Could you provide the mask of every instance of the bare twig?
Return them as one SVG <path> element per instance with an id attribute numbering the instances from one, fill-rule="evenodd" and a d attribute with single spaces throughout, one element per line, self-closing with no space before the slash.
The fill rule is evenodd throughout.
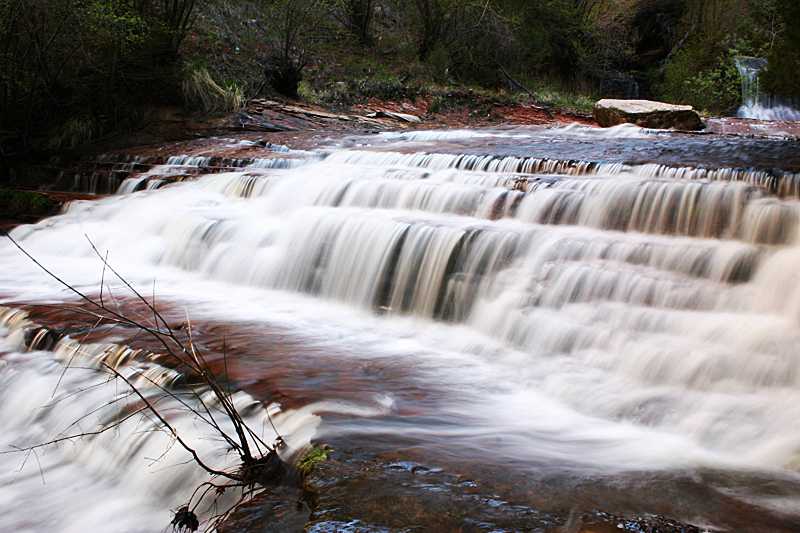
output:
<path id="1" fill-rule="evenodd" d="M 235 406 L 228 376 L 226 347 L 223 339 L 224 386 L 213 373 L 194 339 L 192 324 L 187 311 L 186 326 L 186 343 L 177 336 L 166 319 L 156 308 L 155 287 L 150 301 L 141 294 L 109 264 L 107 251 L 104 256 L 87 237 L 92 248 L 103 264 L 99 299 L 94 299 L 69 284 L 44 266 L 9 235 L 9 240 L 25 255 L 47 274 L 86 303 L 88 307 L 54 307 L 70 310 L 93 318 L 95 322 L 69 357 L 56 385 L 57 391 L 68 368 L 81 368 L 74 363 L 78 354 L 87 357 L 119 383 L 124 383 L 128 390 L 75 420 L 54 439 L 15 451 L 27 451 L 26 458 L 40 448 L 92 437 L 120 427 L 126 421 L 138 416 L 141 421 L 147 420 L 152 426 L 144 431 L 159 430 L 169 435 L 170 443 L 166 450 L 152 461 L 157 464 L 176 443 L 191 456 L 190 460 L 214 477 L 225 481 L 204 482 L 193 493 L 189 503 L 176 512 L 174 524 L 195 518 L 193 510 L 212 492 L 216 495 L 210 506 L 215 508 L 217 499 L 228 487 L 241 487 L 245 489 L 237 502 L 227 510 L 209 520 L 207 525 L 214 527 L 259 486 L 265 482 L 264 476 L 276 473 L 275 466 L 281 461 L 276 449 L 284 444 L 267 408 L 266 415 L 277 437 L 272 447 L 247 425 Z M 169 362 L 187 370 L 184 374 L 198 378 L 200 386 L 186 383 L 185 392 L 170 390 L 166 384 L 159 383 L 148 373 L 152 367 L 133 369 L 133 374 L 122 373 L 122 367 L 128 356 L 114 357 L 117 352 L 109 351 L 95 355 L 83 349 L 84 343 L 105 322 L 113 328 L 121 326 L 136 329 L 135 338 L 143 332 L 148 334 L 162 346 Z M 185 439 L 167 417 L 173 409 L 190 413 L 214 429 L 218 437 L 239 455 L 240 464 L 236 469 L 222 470 L 211 467 Z M 133 310 L 139 318 L 132 318 L 123 311 L 110 286 L 106 286 L 106 271 L 111 272 L 152 315 L 152 322 Z M 83 430 L 81 422 L 111 407 L 116 408 L 112 423 L 101 420 L 102 427 L 95 431 Z M 217 420 L 219 413 L 233 425 L 233 433 L 228 433 Z M 159 395 L 145 394 L 142 383 L 159 389 Z M 178 403 L 176 408 L 161 404 L 168 398 Z M 194 406 L 183 398 L 187 395 L 198 402 Z M 65 434 L 73 427 L 78 429 L 75 434 Z M 208 393 L 213 397 L 212 403 L 203 397 Z M 106 291 L 113 306 L 107 304 Z"/>
<path id="2" fill-rule="evenodd" d="M 56 392 L 62 381 L 66 372 L 70 367 L 72 360 L 77 352 L 74 352 L 69 359 L 66 364 L 55 386 L 53 391 L 52 396 L 55 396 Z M 102 321 L 104 319 L 99 318 L 97 322 L 91 327 L 89 331 L 84 338 L 84 340 L 89 336 Z"/>

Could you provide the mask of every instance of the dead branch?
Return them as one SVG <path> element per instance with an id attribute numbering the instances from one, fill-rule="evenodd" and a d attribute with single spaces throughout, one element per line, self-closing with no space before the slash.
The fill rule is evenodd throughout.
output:
<path id="1" fill-rule="evenodd" d="M 509 74 L 505 68 L 496 60 L 490 57 L 488 58 L 498 66 L 509 81 L 527 93 L 532 99 L 534 104 L 545 112 L 551 120 L 554 118 L 547 104 L 538 100 L 536 96 L 526 87 Z"/>
<path id="2" fill-rule="evenodd" d="M 94 362 L 93 370 L 100 369 L 110 374 L 110 379 L 124 383 L 126 391 L 74 421 L 53 440 L 14 450 L 27 452 L 26 458 L 41 448 L 100 435 L 120 426 L 134 417 L 145 417 L 153 426 L 145 431 L 162 431 L 169 435 L 171 444 L 158 460 L 177 443 L 191 457 L 191 461 L 213 477 L 225 482 L 207 481 L 197 487 L 186 505 L 174 512 L 173 529 L 194 531 L 200 526 L 194 509 L 209 495 L 214 494 L 211 505 L 215 508 L 218 497 L 228 488 L 242 487 L 242 495 L 232 507 L 208 520 L 208 527 L 215 527 L 258 488 L 285 478 L 288 471 L 277 451 L 284 443 L 267 410 L 267 416 L 277 436 L 275 443 L 271 446 L 249 427 L 235 407 L 229 384 L 226 388 L 214 374 L 194 341 L 191 323 L 187 315 L 186 327 L 187 343 L 181 340 L 155 306 L 155 289 L 151 302 L 142 295 L 109 264 L 107 255 L 101 254 L 90 240 L 90 245 L 103 264 L 99 300 L 89 297 L 46 268 L 9 235 L 9 240 L 38 267 L 88 305 L 89 309 L 60 307 L 92 318 L 95 322 L 66 361 L 54 393 L 60 385 L 67 370 L 71 368 L 87 368 L 75 365 L 78 354 Z M 186 381 L 183 390 L 171 390 L 168 385 L 157 382 L 147 372 L 153 367 L 138 368 L 128 367 L 133 373 L 124 372 L 125 357 L 111 358 L 111 353 L 93 354 L 83 349 L 86 340 L 103 323 L 134 328 L 138 335 L 143 332 L 155 339 L 163 349 L 168 361 L 188 370 L 188 374 L 199 381 L 194 384 Z M 178 410 L 189 413 L 211 427 L 222 441 L 239 455 L 239 466 L 229 470 L 221 470 L 211 467 L 168 420 L 167 415 L 173 408 L 160 404 L 167 399 L 176 400 Z M 124 313 L 110 288 L 104 291 L 107 271 L 114 275 L 152 315 L 152 323 L 141 315 L 137 320 Z M 110 407 L 118 406 L 123 401 L 126 408 L 117 410 L 113 422 L 95 431 L 82 430 L 80 422 Z M 233 433 L 225 432 L 217 416 L 223 416 L 233 426 Z M 159 391 L 157 398 L 145 393 L 144 384 Z M 191 405 L 182 396 L 193 398 L 197 405 Z M 65 434 L 72 427 L 78 428 L 74 434 Z M 209 391 L 213 402 L 203 397 Z M 115 307 L 110 307 L 106 300 L 106 294 Z M 224 372 L 227 377 L 227 359 Z"/>

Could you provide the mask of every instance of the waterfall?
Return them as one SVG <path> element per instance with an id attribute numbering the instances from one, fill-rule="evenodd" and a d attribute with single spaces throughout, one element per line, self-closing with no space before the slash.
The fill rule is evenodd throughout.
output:
<path id="1" fill-rule="evenodd" d="M 795 109 L 789 101 L 776 97 L 772 97 L 760 91 L 759 73 L 767 68 L 767 61 L 763 59 L 748 57 L 735 58 L 735 63 L 740 74 L 741 82 L 742 103 L 737 114 L 739 118 L 745 118 L 763 120 L 790 120 L 795 121 L 800 120 L 800 110 Z"/>
<path id="2" fill-rule="evenodd" d="M 10 232 L 15 241 L 55 274 L 86 293 L 103 295 L 122 309 L 136 310 L 99 259 L 95 247 L 127 282 L 198 325 L 198 342 L 227 351 L 243 382 L 299 404 L 272 417 L 306 441 L 312 436 L 402 454 L 408 450 L 469 473 L 487 468 L 569 479 L 632 479 L 637 487 L 657 478 L 672 496 L 686 487 L 669 482 L 670 473 L 685 472 L 708 490 L 685 497 L 680 517 L 721 528 L 729 522 L 716 504 L 733 501 L 756 531 L 784 531 L 764 526 L 766 516 L 800 517 L 800 205 L 797 174 L 750 169 L 560 159 L 546 158 L 522 128 L 490 132 L 426 132 L 358 138 L 359 147 L 335 145 L 290 164 L 253 161 L 211 169 L 208 160 L 183 158 L 157 162 L 172 167 L 130 177 L 115 196 L 71 203 L 62 214 Z M 41 489 L 38 468 L 25 467 L 16 486 L 0 489 L 0 501 L 33 506 L 38 490 L 63 496 L 38 518 L 16 513 L 0 532 L 30 524 L 30 531 L 49 531 L 54 521 L 75 521 L 67 530 L 160 531 L 168 508 L 177 506 L 196 475 L 182 466 L 147 474 L 138 468 L 165 446 L 133 430 L 108 441 L 58 448 L 42 465 L 48 488 Z M 22 318 L 7 312 L 0 331 L 6 343 L 0 358 L 0 416 L 8 421 L 3 446 L 24 446 L 46 440 L 76 419 L 99 409 L 110 392 L 95 369 L 68 372 L 63 387 L 57 384 L 72 345 L 67 338 L 52 351 L 20 344 Z M 5 239 L 0 242 L 0 293 L 5 301 L 74 305 L 76 300 Z M 87 522 L 77 520 L 67 501 L 71 491 L 105 491 L 112 511 L 92 504 Z M 728 139 L 734 152 L 744 142 L 773 147 L 773 139 Z M 704 485 L 707 472 L 720 473 L 724 490 Z M 145 184 L 170 172 L 194 178 Z M 652 490 L 629 495 L 647 509 Z M 224 466 L 225 444 L 205 440 L 203 445 L 216 449 Z M 680 138 L 669 147 L 679 151 L 700 141 Z M 650 142 L 672 143 L 672 138 L 639 131 Z M 262 408 L 254 410 L 254 424 L 269 428 Z M 20 466 L 3 454 L 6 478 Z M 105 527 L 112 514 L 126 517 L 122 526 Z M 127 338 L 111 330 L 112 344 L 123 347 Z M 754 474 L 769 480 L 767 488 L 749 482 Z M 49 396 L 54 389 L 67 398 L 53 404 Z M 566 133 L 547 131 L 554 140 Z M 537 492 L 523 483 L 519 491 Z"/>

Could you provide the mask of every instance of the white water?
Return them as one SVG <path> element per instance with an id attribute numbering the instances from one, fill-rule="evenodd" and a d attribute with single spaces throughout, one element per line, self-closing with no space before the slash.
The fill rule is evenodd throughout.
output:
<path id="1" fill-rule="evenodd" d="M 218 432 L 188 409 L 202 410 L 192 394 L 180 394 L 183 406 L 154 385 L 167 386 L 181 375 L 137 357 L 138 352 L 111 344 L 81 344 L 66 337 L 51 351 L 27 351 L 22 341 L 25 328 L 31 326 L 23 312 L 0 308 L 4 357 L 0 363 L 0 417 L 3 421 L 2 443 L 4 454 L 0 456 L 0 501 L 5 512 L 0 532 L 40 531 L 161 531 L 172 519 L 171 512 L 188 503 L 195 488 L 210 479 L 149 412 L 130 417 L 127 413 L 142 406 L 123 382 L 100 370 L 99 360 L 119 369 L 177 430 L 179 435 L 211 469 L 226 470 L 236 466 L 237 457 L 227 449 Z M 319 420 L 312 412 L 316 405 L 300 411 L 282 413 L 274 403 L 268 409 L 240 391 L 231 398 L 248 425 L 270 443 L 276 438 L 272 423 L 287 438 L 287 453 L 306 448 Z M 213 417 L 225 433 L 235 434 L 231 421 L 219 413 Z M 217 503 L 222 511 L 236 501 L 232 490 Z M 61 442 L 26 452 L 12 451 L 57 440 Z M 209 519 L 208 500 L 197 510 L 201 520 Z M 211 394 L 198 389 L 207 406 L 214 404 Z M 84 434 L 79 438 L 61 439 L 68 436 Z"/>
<path id="2" fill-rule="evenodd" d="M 472 160 L 467 169 L 453 158 L 345 151 L 296 168 L 246 170 L 205 176 L 198 180 L 69 206 L 67 213 L 11 233 L 26 250 L 74 286 L 92 293 L 104 272 L 89 239 L 125 278 L 148 294 L 155 283 L 159 300 L 184 304 L 190 316 L 285 330 L 337 358 L 318 362 L 345 367 L 376 363 L 408 373 L 408 391 L 430 391 L 433 397 L 421 407 L 407 390 L 351 391 L 360 415 L 390 414 L 394 422 L 354 415 L 321 422 L 318 437 L 349 434 L 394 435 L 417 439 L 421 448 L 449 448 L 453 456 L 485 455 L 589 475 L 707 468 L 770 474 L 782 480 L 800 480 L 800 257 L 797 201 L 773 199 L 756 186 L 739 181 L 714 181 L 677 172 L 668 178 L 634 169 L 580 176 L 549 176 L 519 189 L 520 168 Z M 136 469 L 166 444 L 157 441 L 149 453 L 120 452 L 126 463 L 110 469 L 104 457 L 69 444 L 48 455 L 42 468 L 48 484 L 43 490 L 38 468 L 28 464 L 16 483 L 0 488 L 0 500 L 21 509 L 2 530 L 49 531 L 53 521 L 71 524 L 66 530 L 157 531 L 191 488 L 193 474 Z M 61 369 L 51 353 L 9 355 L 0 371 L 0 412 L 20 419 L 4 425 L 3 446 L 45 441 L 103 399 L 100 388 L 65 405 L 65 412 L 40 417 L 34 408 L 48 403 Z M 0 293 L 15 301 L 60 301 L 71 296 L 7 242 L 0 243 Z M 53 504 L 48 514 L 24 510 L 43 492 L 106 492 L 114 506 L 90 506 L 88 525 L 74 518 L 68 501 Z M 84 386 L 96 378 L 77 374 L 58 390 Z M 7 473 L 22 459 L 1 455 Z M 141 507 L 160 510 L 139 520 Z M 781 511 L 798 509 L 800 501 L 788 501 Z M 761 502 L 762 494 L 747 494 L 748 501 Z"/>

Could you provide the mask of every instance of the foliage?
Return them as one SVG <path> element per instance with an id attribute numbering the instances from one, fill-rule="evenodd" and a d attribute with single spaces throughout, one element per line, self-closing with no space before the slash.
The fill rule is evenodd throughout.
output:
<path id="1" fill-rule="evenodd" d="M 61 124 L 54 128 L 52 133 L 49 138 L 48 147 L 52 149 L 67 148 L 71 149 L 81 144 L 90 140 L 100 131 L 96 120 L 90 113 L 82 113 L 71 117 Z"/>
<path id="2" fill-rule="evenodd" d="M 779 0 L 752 0 L 750 4 L 750 21 L 751 41 L 758 46 L 753 50 L 751 55 L 762 57 L 766 57 L 772 54 L 774 47 L 783 37 L 786 27 L 784 20 L 785 16 L 783 9 L 779 7 Z"/>
<path id="3" fill-rule="evenodd" d="M 774 12 L 767 15 L 773 15 L 767 19 L 774 24 L 770 26 L 774 30 L 770 33 L 771 41 L 774 45 L 768 57 L 769 66 L 766 72 L 762 77 L 765 89 L 775 94 L 800 100 L 800 4 L 794 0 L 774 0 Z"/>
<path id="4" fill-rule="evenodd" d="M 442 43 L 439 43 L 428 55 L 427 62 L 434 70 L 437 80 L 445 82 L 447 78 L 451 64 L 450 58 L 448 52 Z"/>
<path id="5" fill-rule="evenodd" d="M 0 128 L 16 132 L 19 140 L 26 144 L 30 133 L 51 129 L 50 125 L 70 122 L 66 129 L 77 132 L 79 122 L 84 125 L 105 121 L 114 124 L 120 117 L 120 103 L 147 94 L 157 101 L 166 81 L 171 78 L 181 45 L 193 24 L 198 11 L 197 0 L 0 0 Z M 64 139 L 55 139 L 51 144 L 62 145 Z M 78 138 L 70 135 L 68 145 Z M 102 129 L 92 126 L 91 131 Z"/>
<path id="6" fill-rule="evenodd" d="M 397 79 L 377 80 L 366 78 L 352 79 L 348 82 L 340 82 L 324 85 L 319 91 L 313 94 L 322 102 L 337 107 L 346 108 L 360 102 L 365 102 L 374 97 L 382 100 L 393 101 L 400 101 L 405 99 L 414 100 L 425 92 L 422 88 L 414 86 L 407 86 L 401 83 Z"/>
<path id="7" fill-rule="evenodd" d="M 310 448 L 304 453 L 299 461 L 298 466 L 299 471 L 303 474 L 306 475 L 310 474 L 313 469 L 315 464 L 328 459 L 328 453 L 333 450 L 328 446 L 316 446 L 311 448 Z"/>
<path id="8" fill-rule="evenodd" d="M 470 0 L 413 0 L 412 4 L 416 9 L 418 20 L 418 27 L 416 40 L 418 47 L 417 51 L 419 59 L 424 60 L 439 46 L 449 47 L 458 30 L 464 27 L 463 21 L 471 7 L 475 7 Z"/>
<path id="9" fill-rule="evenodd" d="M 336 0 L 332 7 L 332 11 L 338 20 L 363 44 L 368 44 L 372 42 L 371 28 L 373 20 L 376 5 L 374 0 Z"/>
<path id="10" fill-rule="evenodd" d="M 33 133 L 47 132 L 51 146 L 74 146 L 131 122 L 141 101 L 154 104 L 183 103 L 206 112 L 236 107 L 236 99 L 278 94 L 297 99 L 300 80 L 306 79 L 305 94 L 338 105 L 349 105 L 372 94 L 405 97 L 414 84 L 463 85 L 530 93 L 538 86 L 558 87 L 566 92 L 598 92 L 612 80 L 637 80 L 644 96 L 684 102 L 715 112 L 724 112 L 737 106 L 738 77 L 730 60 L 734 53 L 769 58 L 770 67 L 761 85 L 779 94 L 800 96 L 800 3 L 791 0 L 461 0 L 269 0 L 0 0 L 0 128 L 3 153 L 31 146 Z M 403 87 L 386 90 L 390 81 Z M 383 84 L 383 88 L 367 89 L 371 83 Z"/>
<path id="11" fill-rule="evenodd" d="M 684 47 L 666 67 L 664 83 L 661 87 L 661 97 L 673 103 L 688 104 L 700 110 L 718 113 L 729 112 L 737 108 L 741 100 L 739 74 L 733 60 L 740 53 L 735 49 L 724 50 L 705 40 L 698 39 L 688 46 Z"/>
<path id="12" fill-rule="evenodd" d="M 302 78 L 302 71 L 308 65 L 303 39 L 305 33 L 310 33 L 321 19 L 323 8 L 327 7 L 327 0 L 273 0 L 264 3 L 262 8 L 268 23 L 269 35 L 273 45 L 273 52 L 265 68 L 265 82 L 278 93 L 291 98 L 298 98 L 298 86 Z"/>
<path id="13" fill-rule="evenodd" d="M 613 2 L 596 2 L 586 6 L 587 11 L 584 15 L 583 58 L 581 58 L 584 68 L 595 69 L 606 71 L 616 71 L 629 69 L 634 62 L 636 39 L 632 34 L 639 15 L 645 3 L 641 3 L 634 0 L 621 0 Z"/>
<path id="14" fill-rule="evenodd" d="M 524 51 L 526 63 L 533 72 L 550 75 L 564 79 L 573 77 L 578 67 L 581 54 L 583 33 L 582 26 L 583 19 L 579 9 L 579 3 L 574 1 L 544 0 L 537 2 L 529 2 L 522 0 L 508 0 L 508 14 L 518 21 L 517 38 Z"/>
<path id="15" fill-rule="evenodd" d="M 234 2 L 216 2 L 206 5 L 199 15 L 190 35 L 185 41 L 182 50 L 183 73 L 199 68 L 205 68 L 213 80 L 224 87 L 235 83 L 241 90 L 243 98 L 252 97 L 258 93 L 264 83 L 264 72 L 267 60 L 273 53 L 272 43 L 268 39 L 269 31 L 263 16 L 260 2 L 253 0 L 241 0 Z"/>
<path id="16" fill-rule="evenodd" d="M 55 204 L 48 199 L 44 194 L 26 191 L 4 189 L 0 189 L 0 210 L 6 217 L 16 217 L 22 215 L 28 215 L 43 216 L 51 214 L 55 208 Z"/>
<path id="17" fill-rule="evenodd" d="M 498 65 L 520 65 L 524 63 L 524 51 L 515 32 L 519 28 L 515 21 L 493 4 L 477 2 L 464 11 L 461 27 L 457 31 L 449 50 L 449 61 L 436 68 L 442 71 L 442 67 L 446 67 L 438 77 L 443 80 L 474 84 L 485 87 L 500 87 L 506 81 Z"/>
<path id="18" fill-rule="evenodd" d="M 718 113 L 731 113 L 741 102 L 739 72 L 734 68 L 733 59 L 741 55 L 761 57 L 768 56 L 770 67 L 763 79 L 763 86 L 783 94 L 792 94 L 792 83 L 798 89 L 794 94 L 800 94 L 797 78 L 800 73 L 797 51 L 800 44 L 800 34 L 792 46 L 784 48 L 785 43 L 792 42 L 785 17 L 795 13 L 796 21 L 800 25 L 800 6 L 792 0 L 683 0 L 684 11 L 681 21 L 684 38 L 677 43 L 658 79 L 657 95 L 661 98 L 676 102 L 688 103 L 698 108 Z"/>

